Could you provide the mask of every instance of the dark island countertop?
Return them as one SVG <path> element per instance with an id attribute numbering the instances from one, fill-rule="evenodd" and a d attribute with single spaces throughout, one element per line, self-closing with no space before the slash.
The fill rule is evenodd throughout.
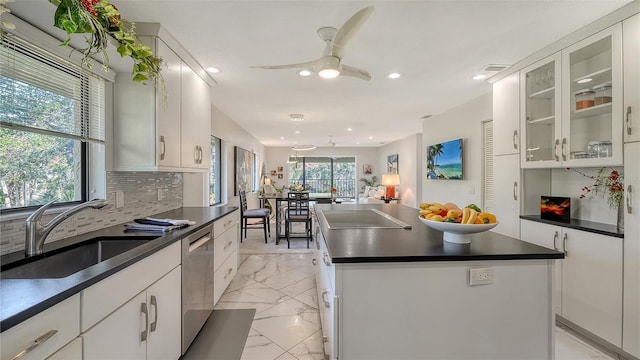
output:
<path id="1" fill-rule="evenodd" d="M 45 252 L 97 237 L 108 236 L 116 236 L 120 237 L 158 234 L 159 237 L 133 249 L 64 278 L 46 279 L 0 279 L 0 331 L 4 331 L 64 300 L 107 277 L 147 257 L 238 209 L 232 206 L 221 207 L 186 207 L 152 215 L 153 218 L 188 219 L 196 222 L 196 224 L 164 234 L 148 232 L 124 232 L 124 226 L 121 224 L 46 244 L 44 248 Z M 24 261 L 24 252 L 6 254 L 0 259 L 0 263 L 5 266 L 10 263 Z"/>
<path id="2" fill-rule="evenodd" d="M 366 228 L 330 229 L 324 216 L 318 215 L 319 225 L 333 263 L 415 262 L 436 261 L 514 260 L 549 259 L 564 259 L 563 253 L 489 231 L 473 234 L 471 244 L 456 244 L 443 241 L 443 233 L 425 226 L 418 218 L 419 210 L 398 204 L 364 204 L 360 205 L 338 204 L 317 204 L 315 210 L 321 212 L 372 209 L 379 210 L 410 225 L 412 229 L 392 228 Z"/>

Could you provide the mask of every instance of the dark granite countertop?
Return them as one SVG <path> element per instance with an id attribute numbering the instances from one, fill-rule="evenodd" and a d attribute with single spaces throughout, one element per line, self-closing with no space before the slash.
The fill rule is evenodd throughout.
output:
<path id="1" fill-rule="evenodd" d="M 523 219 L 538 222 L 585 231 L 619 238 L 624 238 L 624 232 L 617 229 L 616 225 L 607 224 L 571 218 L 568 223 L 564 222 L 542 219 L 540 215 L 521 215 L 520 218 Z"/>
<path id="2" fill-rule="evenodd" d="M 237 207 L 229 206 L 220 207 L 189 207 L 176 209 L 150 216 L 156 218 L 189 219 L 197 223 L 184 229 L 175 230 L 165 234 L 159 234 L 159 237 L 131 250 L 64 278 L 50 279 L 0 279 L 0 331 L 4 331 L 68 298 L 75 294 L 124 268 L 133 264 L 210 224 L 216 220 L 237 210 Z M 151 235 L 155 234 L 148 232 L 124 232 L 123 224 L 114 226 L 46 244 L 44 248 L 45 252 L 96 237 L 107 236 L 128 236 Z M 0 263 L 5 264 L 25 258 L 23 252 L 4 255 L 0 260 Z"/>
<path id="3" fill-rule="evenodd" d="M 443 233 L 425 226 L 418 218 L 419 210 L 398 204 L 369 204 L 365 205 L 331 204 L 322 204 L 315 207 L 317 211 L 369 209 L 377 209 L 410 225 L 412 229 L 365 229 L 361 228 L 347 229 L 329 229 L 323 216 L 319 216 L 319 225 L 328 247 L 329 255 L 334 263 L 414 262 L 435 261 L 513 260 L 536 259 L 563 259 L 563 253 L 489 231 L 473 234 L 471 244 L 456 244 L 443 241 Z"/>

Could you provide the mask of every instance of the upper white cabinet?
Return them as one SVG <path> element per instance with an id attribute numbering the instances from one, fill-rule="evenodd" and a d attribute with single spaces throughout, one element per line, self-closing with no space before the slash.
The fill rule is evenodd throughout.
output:
<path id="1" fill-rule="evenodd" d="M 493 129 L 494 155 L 519 154 L 519 114 L 520 116 L 519 95 L 520 88 L 519 83 L 519 75 L 516 73 L 505 78 L 493 84 Z"/>
<path id="2" fill-rule="evenodd" d="M 521 91 L 521 125 L 522 133 L 521 142 L 523 146 L 521 153 L 521 163 L 523 168 L 530 167 L 552 167 L 560 162 L 561 138 L 561 77 L 559 76 L 561 67 L 561 55 L 557 53 L 522 70 L 520 79 Z"/>
<path id="3" fill-rule="evenodd" d="M 563 85 L 561 154 L 562 166 L 582 167 L 587 166 L 603 166 L 622 165 L 623 160 L 622 115 L 622 25 L 618 23 L 563 50 L 562 55 L 562 81 Z"/>
<path id="4" fill-rule="evenodd" d="M 113 162 L 112 169 L 118 171 L 174 171 L 193 172 L 208 171 L 210 163 L 211 108 L 209 84 L 198 75 L 199 71 L 188 64 L 184 58 L 190 56 L 180 48 L 175 51 L 175 40 L 166 42 L 158 36 L 139 36 L 166 63 L 162 71 L 164 85 L 143 85 L 130 80 L 130 74 L 117 74 L 114 87 Z"/>
<path id="5" fill-rule="evenodd" d="M 617 24 L 566 48 L 560 52 L 530 66 L 521 71 L 521 122 L 523 147 L 521 153 L 522 168 L 611 166 L 622 165 L 623 154 L 622 119 L 622 25 Z"/>
<path id="6" fill-rule="evenodd" d="M 624 63 L 624 102 L 623 111 L 625 123 L 624 126 L 624 136 L 625 142 L 640 141 L 640 14 L 637 14 L 623 22 L 623 41 Z"/>

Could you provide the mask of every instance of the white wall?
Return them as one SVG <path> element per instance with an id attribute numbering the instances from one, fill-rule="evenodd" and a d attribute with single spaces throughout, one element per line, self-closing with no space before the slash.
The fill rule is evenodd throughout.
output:
<path id="1" fill-rule="evenodd" d="M 421 163 L 426 165 L 426 146 L 460 138 L 463 138 L 463 180 L 427 180 L 424 171 L 420 174 L 422 187 L 422 198 L 417 202 L 438 202 L 443 203 L 452 202 L 462 207 L 471 203 L 480 204 L 482 191 L 482 139 L 481 122 L 492 118 L 492 93 L 490 92 L 466 103 L 423 121 L 422 151 L 420 155 Z M 401 162 L 398 167 L 402 168 Z"/>
<path id="2" fill-rule="evenodd" d="M 298 156 L 355 156 L 356 160 L 357 178 L 377 176 L 379 181 L 386 168 L 382 167 L 378 148 L 364 147 L 320 147 L 310 151 L 298 152 Z M 278 179 L 273 175 L 271 178 L 276 180 L 275 186 L 279 188 L 283 185 L 287 185 L 288 173 L 288 165 L 286 161 L 290 155 L 295 155 L 295 152 L 289 147 L 267 147 L 265 160 L 267 174 L 272 170 L 276 170 L 278 166 L 283 166 L 283 179 Z M 363 164 L 371 164 L 374 172 L 370 175 L 363 175 Z M 360 181 L 357 188 L 359 192 L 362 185 Z"/>
<path id="3" fill-rule="evenodd" d="M 422 198 L 422 168 L 423 160 L 421 162 L 422 134 L 414 134 L 400 140 L 384 145 L 379 148 L 380 158 L 377 164 L 382 173 L 386 173 L 387 155 L 398 154 L 398 172 L 400 176 L 400 185 L 397 190 L 400 194 L 400 203 L 404 205 L 417 208 L 417 199 Z"/>
<path id="4" fill-rule="evenodd" d="M 233 190 L 234 184 L 234 146 L 238 146 L 242 148 L 253 152 L 259 155 L 263 163 L 265 158 L 265 146 L 243 128 L 238 125 L 228 116 L 216 107 L 212 105 L 212 134 L 222 140 L 222 177 L 226 179 L 226 187 L 222 189 L 223 198 L 222 202 L 237 206 L 239 201 Z M 260 171 L 260 166 L 257 170 Z"/>

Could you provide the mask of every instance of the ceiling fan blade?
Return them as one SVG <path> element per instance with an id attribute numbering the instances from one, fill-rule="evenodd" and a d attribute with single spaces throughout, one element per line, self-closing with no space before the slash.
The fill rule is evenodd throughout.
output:
<path id="1" fill-rule="evenodd" d="M 341 65 L 340 74 L 342 76 L 350 76 L 358 78 L 363 80 L 368 81 L 371 79 L 371 75 L 366 71 L 358 68 L 346 65 Z"/>
<path id="2" fill-rule="evenodd" d="M 279 65 L 255 66 L 251 66 L 250 68 L 271 69 L 288 69 L 292 68 L 309 69 L 313 69 L 317 66 L 316 62 L 317 64 L 318 59 L 312 61 L 300 63 L 293 64 Z"/>
<path id="3" fill-rule="evenodd" d="M 345 48 L 349 42 L 363 25 L 375 9 L 373 6 L 368 6 L 355 14 L 343 24 L 343 25 L 338 31 L 333 42 L 332 55 L 341 59 L 344 54 Z"/>

